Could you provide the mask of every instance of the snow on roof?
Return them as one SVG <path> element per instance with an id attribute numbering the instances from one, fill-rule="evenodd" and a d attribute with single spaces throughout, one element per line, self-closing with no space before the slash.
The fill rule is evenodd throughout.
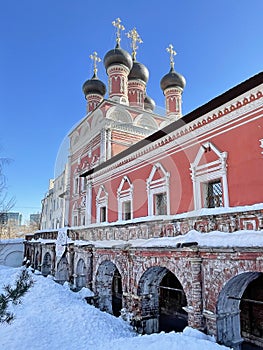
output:
<path id="1" fill-rule="evenodd" d="M 196 242 L 199 247 L 263 247 L 263 231 L 246 230 L 242 230 L 230 233 L 218 231 L 213 231 L 206 233 L 202 233 L 195 230 L 190 230 L 187 234 L 174 237 L 167 237 L 144 239 L 139 239 L 126 241 L 122 240 L 85 241 L 73 241 L 71 242 L 78 246 L 86 245 L 91 245 L 97 248 L 118 248 L 123 249 L 127 248 L 160 247 L 179 247 L 180 244 L 185 243 Z"/>

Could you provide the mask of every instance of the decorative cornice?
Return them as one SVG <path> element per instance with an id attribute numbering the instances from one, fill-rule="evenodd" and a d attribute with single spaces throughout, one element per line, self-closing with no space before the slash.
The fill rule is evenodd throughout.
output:
<path id="1" fill-rule="evenodd" d="M 168 150 L 179 145 L 180 143 L 180 147 L 185 143 L 202 136 L 216 127 L 222 126 L 231 121 L 237 121 L 241 116 L 260 108 L 263 106 L 262 91 L 258 91 L 258 86 L 254 92 L 249 94 L 234 102 L 223 105 L 221 109 L 206 114 L 189 123 L 158 139 L 154 142 L 150 142 L 145 146 L 136 150 L 133 152 L 119 159 L 105 167 L 96 171 L 95 168 L 96 178 L 101 176 L 105 173 L 113 172 L 116 167 L 121 171 L 123 167 L 127 167 L 127 163 L 134 161 L 136 164 L 136 159 L 145 155 L 151 152 L 151 158 L 159 154 L 163 154 Z"/>

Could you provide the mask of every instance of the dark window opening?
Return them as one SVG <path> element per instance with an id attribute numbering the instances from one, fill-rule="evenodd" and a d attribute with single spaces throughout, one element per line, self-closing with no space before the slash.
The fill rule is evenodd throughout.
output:
<path id="1" fill-rule="evenodd" d="M 130 220 L 131 218 L 131 201 L 127 201 L 123 202 L 123 209 L 122 214 L 123 212 L 122 219 L 125 220 Z"/>
<path id="2" fill-rule="evenodd" d="M 155 206 L 155 215 L 166 215 L 167 213 L 167 197 L 166 193 L 159 193 L 154 196 Z"/>
<path id="3" fill-rule="evenodd" d="M 187 305 L 186 298 L 182 286 L 179 281 L 173 273 L 169 272 L 164 276 L 159 286 L 159 331 L 163 331 L 167 332 L 174 331 L 181 332 L 188 324 L 188 317 L 187 313 L 182 308 Z"/>
<path id="4" fill-rule="evenodd" d="M 246 344 L 254 345 L 263 346 L 262 338 L 263 340 L 263 291 L 262 287 L 263 283 L 263 274 L 256 279 L 250 283 L 245 291 L 242 296 L 240 304 L 240 312 L 241 336 L 246 340 L 242 349 L 246 349 Z M 248 346 L 247 349 L 251 349 Z M 258 347 L 259 349 L 263 347 Z M 257 349 L 257 347 L 254 348 Z"/>
<path id="5" fill-rule="evenodd" d="M 105 207 L 101 207 L 100 210 L 100 222 L 106 222 L 106 207 L 104 206 Z"/>
<path id="6" fill-rule="evenodd" d="M 223 205 L 223 199 L 222 184 L 220 180 L 216 180 L 218 181 L 215 181 L 207 183 L 207 187 L 206 206 L 208 208 L 222 207 Z"/>
<path id="7" fill-rule="evenodd" d="M 121 276 L 118 270 L 116 269 L 114 273 L 113 279 L 112 282 L 112 309 L 113 315 L 117 317 L 120 316 L 122 307 L 122 281 Z"/>

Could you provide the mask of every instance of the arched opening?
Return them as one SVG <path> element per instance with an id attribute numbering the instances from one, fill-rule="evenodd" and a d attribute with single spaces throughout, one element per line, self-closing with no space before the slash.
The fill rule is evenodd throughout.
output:
<path id="1" fill-rule="evenodd" d="M 51 260 L 51 256 L 49 252 L 47 252 L 44 256 L 43 260 L 42 269 L 42 275 L 45 276 L 49 275 L 51 272 L 51 265 L 52 267 Z"/>
<path id="2" fill-rule="evenodd" d="M 105 311 L 119 317 L 122 306 L 122 279 L 120 273 L 117 268 L 115 264 L 110 261 L 104 261 L 99 267 L 97 272 L 96 279 L 96 289 L 98 297 L 96 305 L 101 311 Z"/>
<path id="3" fill-rule="evenodd" d="M 77 262 L 76 275 L 77 275 L 76 280 L 76 288 L 79 290 L 84 287 L 86 286 L 86 267 L 83 259 L 79 259 L 78 264 Z"/>
<path id="4" fill-rule="evenodd" d="M 260 274 L 256 279 L 250 282 L 242 296 L 240 304 L 240 313 L 241 335 L 244 340 L 243 349 L 263 349 L 263 287 L 263 274 Z"/>
<path id="5" fill-rule="evenodd" d="M 23 254 L 23 252 L 19 251 L 13 251 L 5 257 L 5 259 L 4 263 L 6 266 L 17 267 L 21 266 L 22 262 Z"/>
<path id="6" fill-rule="evenodd" d="M 35 257 L 34 264 L 34 269 L 37 270 L 40 268 L 40 254 L 37 250 Z"/>
<path id="7" fill-rule="evenodd" d="M 163 331 L 167 332 L 174 331 L 181 332 L 188 324 L 188 314 L 182 308 L 187 305 L 185 295 L 182 286 L 179 281 L 174 274 L 169 271 L 163 278 L 160 284 L 159 289 L 159 308 L 160 312 L 159 319 L 159 331 Z"/>
<path id="8" fill-rule="evenodd" d="M 67 281 L 69 281 L 69 266 L 68 261 L 66 257 L 67 256 L 63 256 L 60 260 L 57 266 L 56 279 L 57 282 L 63 284 Z"/>
<path id="9" fill-rule="evenodd" d="M 219 342 L 236 350 L 261 349 L 263 344 L 262 338 L 257 341 L 251 331 L 251 326 L 255 327 L 256 332 L 262 332 L 262 324 L 263 318 L 262 307 L 263 303 L 262 292 L 262 273 L 256 272 L 246 272 L 234 277 L 228 281 L 220 293 L 217 306 L 217 337 Z M 243 337 L 245 335 L 246 342 L 243 343 Z"/>
<path id="10" fill-rule="evenodd" d="M 139 327 L 139 332 L 149 334 L 162 331 L 169 332 L 173 330 L 176 331 L 182 331 L 187 326 L 188 322 L 187 314 L 182 308 L 187 305 L 187 300 L 182 285 L 174 274 L 165 267 L 156 266 L 148 269 L 142 276 L 140 280 L 138 294 L 141 298 L 141 312 L 142 316 L 141 323 Z"/>
<path id="11" fill-rule="evenodd" d="M 112 309 L 113 315 L 118 317 L 121 313 L 120 312 L 122 308 L 122 281 L 121 276 L 118 270 L 116 269 L 113 276 L 112 287 Z"/>

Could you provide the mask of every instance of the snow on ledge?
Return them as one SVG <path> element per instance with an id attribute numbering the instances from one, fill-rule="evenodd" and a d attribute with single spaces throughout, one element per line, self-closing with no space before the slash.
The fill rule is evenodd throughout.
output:
<path id="1" fill-rule="evenodd" d="M 74 245 L 80 246 L 83 245 L 90 245 L 96 248 L 118 248 L 122 249 L 131 248 L 148 248 L 152 247 L 159 248 L 169 247 L 178 248 L 180 244 L 185 243 L 196 242 L 199 247 L 225 247 L 229 248 L 238 247 L 263 247 L 263 231 L 246 230 L 242 230 L 231 233 L 218 231 L 212 231 L 208 233 L 202 233 L 195 230 L 190 230 L 187 234 L 174 237 L 167 237 L 144 239 L 138 239 L 126 241 L 122 240 L 85 241 L 74 241 Z"/>

